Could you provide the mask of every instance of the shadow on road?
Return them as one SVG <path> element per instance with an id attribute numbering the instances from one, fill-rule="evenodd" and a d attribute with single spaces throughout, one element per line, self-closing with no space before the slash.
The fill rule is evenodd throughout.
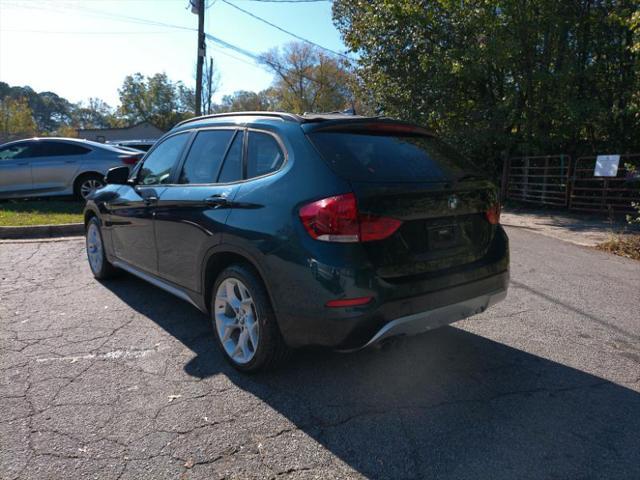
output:
<path id="1" fill-rule="evenodd" d="M 229 367 L 215 347 L 207 318 L 185 303 L 141 281 L 128 276 L 105 285 L 136 310 L 150 318 L 196 354 L 184 367 L 187 374 L 200 378 L 221 374 L 228 376 L 234 384 L 264 401 L 345 464 L 369 477 L 394 479 L 439 477 L 468 478 L 640 478 L 640 394 L 603 379 L 453 327 L 445 327 L 419 337 L 401 340 L 387 349 L 365 351 L 347 355 L 324 351 L 300 351 L 285 368 L 272 373 L 249 376 L 239 374 Z"/>

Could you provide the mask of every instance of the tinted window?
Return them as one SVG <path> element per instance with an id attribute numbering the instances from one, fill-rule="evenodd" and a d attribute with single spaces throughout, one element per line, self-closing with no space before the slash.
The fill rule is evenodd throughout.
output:
<path id="1" fill-rule="evenodd" d="M 135 149 L 143 151 L 147 151 L 154 145 L 152 144 L 129 144 L 128 146 Z"/>
<path id="2" fill-rule="evenodd" d="M 227 155 L 220 175 L 218 181 L 220 183 L 224 183 L 233 182 L 242 179 L 242 157 L 243 135 L 242 131 L 237 133 Z"/>
<path id="3" fill-rule="evenodd" d="M 247 178 L 257 177 L 277 170 L 282 164 L 284 160 L 284 155 L 278 143 L 274 137 L 268 134 L 256 132 L 249 132 L 247 159 Z"/>
<path id="4" fill-rule="evenodd" d="M 450 179 L 462 175 L 467 172 L 476 170 L 473 164 L 436 138 L 416 135 L 394 136 L 353 133 L 337 133 L 319 132 L 308 135 L 333 170 L 339 175 L 352 180 L 369 181 L 437 181 Z"/>
<path id="5" fill-rule="evenodd" d="M 0 160 L 18 159 L 27 158 L 33 156 L 34 150 L 33 143 L 22 142 L 24 143 L 14 144 L 0 149 Z"/>
<path id="6" fill-rule="evenodd" d="M 234 133 L 234 130 L 211 130 L 199 132 L 190 149 L 180 176 L 179 183 L 204 184 L 211 183 L 215 183 L 224 155 Z"/>
<path id="7" fill-rule="evenodd" d="M 161 184 L 169 183 L 172 169 L 179 159 L 189 135 L 185 133 L 169 137 L 160 144 L 149 154 L 141 168 L 138 177 L 138 182 L 144 185 Z"/>
<path id="8" fill-rule="evenodd" d="M 83 146 L 69 143 L 48 141 L 40 141 L 37 147 L 37 151 L 36 156 L 67 156 L 80 155 L 88 153 L 92 150 Z"/>

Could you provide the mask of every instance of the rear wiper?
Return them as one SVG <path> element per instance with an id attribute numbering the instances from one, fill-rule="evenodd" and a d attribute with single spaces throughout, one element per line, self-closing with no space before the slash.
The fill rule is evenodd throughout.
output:
<path id="1" fill-rule="evenodd" d="M 484 180 L 488 179 L 484 176 L 475 174 L 463 174 L 455 179 L 456 182 L 459 182 L 467 180 Z"/>

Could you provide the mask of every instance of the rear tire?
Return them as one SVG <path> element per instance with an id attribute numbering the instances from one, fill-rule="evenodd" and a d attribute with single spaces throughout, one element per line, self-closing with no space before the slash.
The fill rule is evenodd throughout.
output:
<path id="1" fill-rule="evenodd" d="M 225 269 L 218 277 L 213 288 L 211 304 L 211 317 L 217 342 L 228 362 L 236 369 L 243 372 L 255 372 L 273 369 L 285 361 L 290 352 L 283 339 L 267 293 L 262 281 L 252 269 L 236 263 Z"/>
<path id="2" fill-rule="evenodd" d="M 86 235 L 86 250 L 90 268 L 95 278 L 99 280 L 103 280 L 111 278 L 118 274 L 119 270 L 115 267 L 107 260 L 100 226 L 100 222 L 97 217 L 92 217 L 87 224 Z"/>
<path id="3" fill-rule="evenodd" d="M 74 186 L 74 194 L 77 199 L 82 200 L 86 200 L 88 195 L 90 194 L 98 188 L 105 186 L 104 177 L 98 174 L 94 173 L 89 173 L 79 176 L 76 180 Z"/>

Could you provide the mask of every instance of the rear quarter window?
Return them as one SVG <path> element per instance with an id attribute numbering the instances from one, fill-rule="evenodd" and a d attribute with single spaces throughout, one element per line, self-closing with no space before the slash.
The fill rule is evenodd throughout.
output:
<path id="1" fill-rule="evenodd" d="M 52 156 L 68 156 L 83 155 L 91 152 L 91 149 L 83 146 L 70 143 L 60 142 L 41 141 L 38 146 L 36 155 L 45 157 Z"/>
<path id="2" fill-rule="evenodd" d="M 346 179 L 358 181 L 396 181 L 401 182 L 424 181 L 446 181 L 472 172 L 478 173 L 476 168 L 470 161 L 436 138 L 422 135 L 396 135 L 343 132 L 317 132 L 307 134 L 323 158 L 336 173 Z"/>

